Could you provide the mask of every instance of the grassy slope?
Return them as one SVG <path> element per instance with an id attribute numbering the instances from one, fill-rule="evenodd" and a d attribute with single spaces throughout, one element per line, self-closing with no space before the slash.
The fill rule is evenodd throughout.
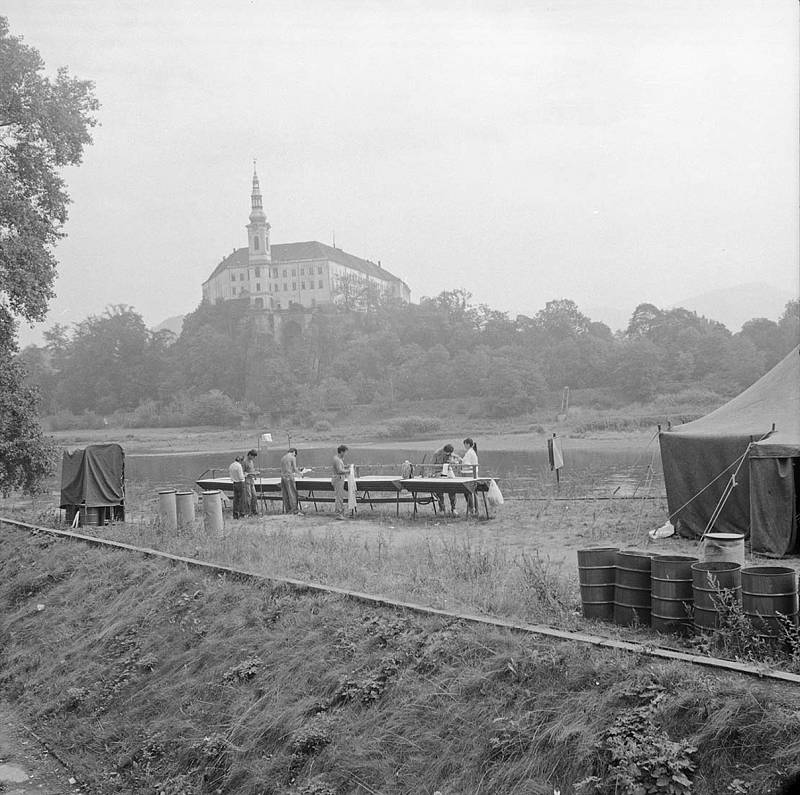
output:
<path id="1" fill-rule="evenodd" d="M 571 792 L 573 784 L 591 774 L 603 776 L 607 759 L 596 746 L 613 726 L 630 745 L 626 754 L 633 760 L 649 738 L 666 757 L 686 753 L 666 742 L 687 740 L 696 748 L 693 792 L 760 792 L 800 759 L 797 725 L 800 691 L 565 643 L 555 644 L 507 632 L 365 608 L 344 600 L 270 590 L 39 535 L 34 537 L 4 527 L 0 571 L 1 693 L 27 715 L 34 729 L 57 749 L 92 792 L 383 793 L 502 793 Z"/>

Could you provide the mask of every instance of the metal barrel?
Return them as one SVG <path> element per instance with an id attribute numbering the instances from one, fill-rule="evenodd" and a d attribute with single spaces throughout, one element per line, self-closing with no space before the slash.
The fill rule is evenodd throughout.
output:
<path id="1" fill-rule="evenodd" d="M 702 557 L 704 561 L 719 561 L 734 562 L 743 567 L 745 562 L 744 555 L 744 534 L 738 533 L 712 533 L 704 534 L 702 545 Z"/>
<path id="2" fill-rule="evenodd" d="M 721 603 L 720 598 L 720 590 L 732 591 L 736 602 L 741 599 L 741 567 L 738 563 L 730 561 L 703 561 L 691 565 L 693 585 L 694 615 L 695 629 L 701 631 L 712 631 L 719 628 Z"/>
<path id="3" fill-rule="evenodd" d="M 177 522 L 176 489 L 167 489 L 158 491 L 159 499 L 158 516 L 163 528 L 169 530 L 177 530 Z"/>
<path id="4" fill-rule="evenodd" d="M 658 632 L 688 633 L 692 627 L 691 608 L 693 601 L 693 591 L 692 564 L 697 563 L 699 558 L 683 555 L 657 555 L 652 558 L 651 573 L 651 627 Z"/>
<path id="5" fill-rule="evenodd" d="M 615 585 L 616 577 L 616 555 L 618 547 L 599 547 L 577 550 L 579 578 L 583 615 L 587 618 L 612 621 L 614 616 Z"/>
<path id="6" fill-rule="evenodd" d="M 176 493 L 176 502 L 177 524 L 178 528 L 190 526 L 194 523 L 195 517 L 195 498 L 196 496 L 194 491 L 180 491 Z"/>
<path id="7" fill-rule="evenodd" d="M 204 526 L 206 533 L 221 532 L 224 526 L 223 519 L 221 493 L 219 490 L 203 491 L 203 514 Z"/>
<path id="8" fill-rule="evenodd" d="M 626 550 L 616 552 L 616 572 L 614 606 L 614 622 L 621 625 L 640 624 L 649 625 L 651 620 L 651 565 L 652 559 L 649 554 L 636 550 Z"/>
<path id="9" fill-rule="evenodd" d="M 798 589 L 796 572 L 791 568 L 779 566 L 751 566 L 741 570 L 742 594 L 742 610 L 748 617 L 756 633 L 762 637 L 777 638 L 783 635 L 783 625 L 777 614 L 782 614 L 795 627 L 798 622 Z"/>

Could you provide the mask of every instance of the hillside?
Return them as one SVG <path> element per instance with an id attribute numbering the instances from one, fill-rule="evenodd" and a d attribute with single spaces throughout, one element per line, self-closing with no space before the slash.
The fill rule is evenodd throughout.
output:
<path id="1" fill-rule="evenodd" d="M 85 790 L 95 793 L 314 793 L 511 793 L 634 792 L 646 784 L 676 793 L 765 793 L 800 757 L 796 726 L 800 692 L 754 680 L 705 672 L 676 663 L 655 663 L 639 656 L 514 634 L 505 630 L 361 605 L 338 597 L 310 594 L 215 577 L 122 553 L 102 551 L 4 528 L 4 555 L 0 568 L 2 667 L 0 693 L 69 766 Z"/>

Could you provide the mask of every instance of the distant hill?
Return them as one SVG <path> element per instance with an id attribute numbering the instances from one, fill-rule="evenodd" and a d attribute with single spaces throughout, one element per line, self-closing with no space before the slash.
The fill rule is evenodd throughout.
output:
<path id="1" fill-rule="evenodd" d="M 710 319 L 721 322 L 733 333 L 740 331 L 743 324 L 750 319 L 762 317 L 777 321 L 782 314 L 788 301 L 799 297 L 763 282 L 754 282 L 716 290 L 685 298 L 666 306 L 655 299 L 642 299 L 663 309 L 669 309 L 679 307 L 686 308 Z M 579 308 L 593 320 L 605 323 L 613 330 L 625 330 L 635 307 L 625 310 L 615 307 L 586 305 Z"/>
<path id="2" fill-rule="evenodd" d="M 787 302 L 799 296 L 762 282 L 754 282 L 716 290 L 685 298 L 667 308 L 682 307 L 723 323 L 732 332 L 738 332 L 746 321 L 760 317 L 776 320 L 782 315 Z"/>
<path id="3" fill-rule="evenodd" d="M 152 331 L 156 332 L 164 330 L 168 330 L 174 333 L 176 337 L 180 335 L 185 315 L 180 315 L 178 316 L 170 317 L 163 321 L 152 329 Z"/>

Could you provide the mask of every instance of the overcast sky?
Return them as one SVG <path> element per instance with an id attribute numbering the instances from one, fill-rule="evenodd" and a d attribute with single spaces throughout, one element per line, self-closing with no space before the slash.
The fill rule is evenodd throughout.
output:
<path id="1" fill-rule="evenodd" d="M 59 65 L 96 84 L 101 124 L 81 166 L 66 173 L 73 201 L 65 240 L 58 246 L 60 273 L 48 323 L 73 323 L 116 303 L 132 305 L 150 326 L 198 306 L 202 283 L 223 256 L 246 244 L 252 160 L 256 157 L 273 243 L 321 240 L 377 262 L 408 282 L 414 298 L 461 286 L 494 308 L 531 315 L 553 298 L 573 298 L 582 308 L 615 307 L 630 311 L 643 300 L 665 307 L 686 296 L 755 281 L 798 295 L 798 3 L 793 0 L 509 0 L 502 2 L 410 2 L 190 0 L 4 0 L 11 31 L 39 50 L 51 74 Z"/>

